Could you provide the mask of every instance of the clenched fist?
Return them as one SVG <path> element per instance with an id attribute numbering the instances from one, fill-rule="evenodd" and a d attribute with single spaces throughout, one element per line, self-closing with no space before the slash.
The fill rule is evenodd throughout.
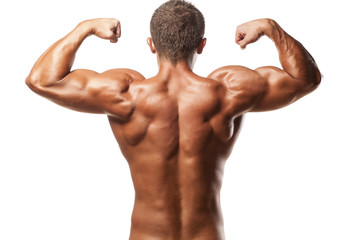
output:
<path id="1" fill-rule="evenodd" d="M 87 26 L 90 30 L 91 34 L 95 35 L 100 38 L 110 40 L 110 42 L 115 43 L 119 40 L 118 39 L 121 35 L 121 30 L 120 21 L 114 18 L 99 18 L 97 19 L 93 19 L 84 21 L 83 24 L 86 24 Z"/>
<path id="2" fill-rule="evenodd" d="M 245 49 L 248 44 L 256 42 L 261 36 L 263 36 L 268 28 L 270 20 L 268 19 L 258 19 L 260 20 L 255 20 L 239 25 L 236 30 L 235 41 L 238 45 L 240 45 L 241 49 Z"/>

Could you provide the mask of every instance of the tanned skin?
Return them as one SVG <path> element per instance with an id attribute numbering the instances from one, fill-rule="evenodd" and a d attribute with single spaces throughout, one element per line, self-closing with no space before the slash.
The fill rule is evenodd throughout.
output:
<path id="1" fill-rule="evenodd" d="M 88 70 L 71 70 L 76 52 L 83 41 L 92 34 L 115 43 L 120 36 L 120 22 L 115 19 L 95 19 L 82 22 L 74 30 L 51 46 L 37 61 L 26 80 L 27 85 L 38 94 L 47 98 L 64 107 L 83 112 L 107 114 L 112 129 L 120 148 L 130 167 L 135 190 L 135 199 L 130 236 L 130 240 L 225 240 L 220 202 L 220 194 L 224 165 L 238 136 L 243 114 L 248 112 L 274 110 L 288 105 L 314 90 L 320 82 L 321 75 L 313 59 L 301 44 L 286 33 L 273 19 L 261 19 L 245 23 L 237 27 L 235 41 L 244 49 L 248 44 L 257 41 L 263 34 L 272 39 L 278 50 L 282 69 L 274 67 L 263 67 L 253 70 L 240 66 L 228 66 L 216 70 L 207 77 L 201 77 L 193 73 L 192 69 L 195 57 L 205 47 L 206 39 L 203 39 L 193 56 L 174 65 L 165 59 L 158 58 L 159 70 L 157 76 L 147 79 L 137 72 L 129 69 L 115 69 L 100 73 Z M 152 40 L 150 37 L 147 41 L 152 52 L 157 53 Z"/>

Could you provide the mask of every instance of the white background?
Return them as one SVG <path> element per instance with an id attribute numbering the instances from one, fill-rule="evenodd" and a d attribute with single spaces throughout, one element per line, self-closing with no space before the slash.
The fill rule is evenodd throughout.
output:
<path id="1" fill-rule="evenodd" d="M 263 0 L 241 1 L 228 0 L 216 1 L 193 0 L 194 4 L 203 12 L 206 20 L 206 36 L 209 42 L 194 68 L 197 74 L 206 75 L 219 66 L 236 64 L 254 68 L 265 65 L 279 65 L 275 48 L 270 40 L 263 38 L 242 52 L 234 42 L 235 26 L 249 20 L 265 17 L 273 18 L 290 34 L 302 43 L 315 58 L 324 76 L 321 86 L 314 92 L 289 107 L 272 112 L 247 114 L 240 137 L 226 166 L 222 194 L 222 205 L 227 240 L 301 239 L 314 240 L 360 240 L 360 188 L 359 119 L 358 94 L 360 87 L 358 70 L 359 66 L 359 16 L 355 1 L 267 1 Z M 36 95 L 27 88 L 24 81 L 36 59 L 54 42 L 69 32 L 82 20 L 97 17 L 116 17 L 122 22 L 122 37 L 116 45 L 94 37 L 87 39 L 78 52 L 74 67 L 92 69 L 100 72 L 110 68 L 123 67 L 136 69 L 146 77 L 156 75 L 156 58 L 149 51 L 145 41 L 149 34 L 149 23 L 152 13 L 163 1 L 130 0 L 102 1 L 9 1 L 0 5 L 0 56 L 1 64 L 0 109 L 0 240 L 55 240 L 60 239 L 75 240 L 128 239 L 134 193 L 127 163 L 120 153 L 105 116 L 73 112 L 55 105 L 49 101 Z"/>

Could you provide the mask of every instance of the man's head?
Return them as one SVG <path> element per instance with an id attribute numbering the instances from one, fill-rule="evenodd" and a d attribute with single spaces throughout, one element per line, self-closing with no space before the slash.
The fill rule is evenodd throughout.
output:
<path id="1" fill-rule="evenodd" d="M 188 61 L 193 55 L 196 52 L 200 54 L 205 44 L 205 40 L 203 40 L 205 25 L 204 17 L 198 9 L 190 3 L 183 0 L 171 0 L 161 5 L 158 9 L 156 9 L 151 19 L 150 30 L 152 39 L 148 39 L 148 43 L 152 49 L 153 53 L 157 52 L 160 59 L 164 59 L 171 62 L 174 65 L 180 61 Z"/>

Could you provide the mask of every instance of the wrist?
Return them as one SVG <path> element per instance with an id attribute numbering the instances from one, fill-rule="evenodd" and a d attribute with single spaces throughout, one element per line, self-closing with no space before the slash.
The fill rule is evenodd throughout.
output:
<path id="1" fill-rule="evenodd" d="M 80 33 L 85 35 L 86 37 L 91 35 L 95 34 L 95 30 L 92 25 L 91 20 L 86 20 L 81 22 L 76 26 L 75 30 L 78 30 Z"/>
<path id="2" fill-rule="evenodd" d="M 274 34 L 274 30 L 276 29 L 276 22 L 274 20 L 267 18 L 261 20 L 263 20 L 262 32 L 263 30 L 264 35 L 265 35 L 270 38 L 272 39 Z"/>

